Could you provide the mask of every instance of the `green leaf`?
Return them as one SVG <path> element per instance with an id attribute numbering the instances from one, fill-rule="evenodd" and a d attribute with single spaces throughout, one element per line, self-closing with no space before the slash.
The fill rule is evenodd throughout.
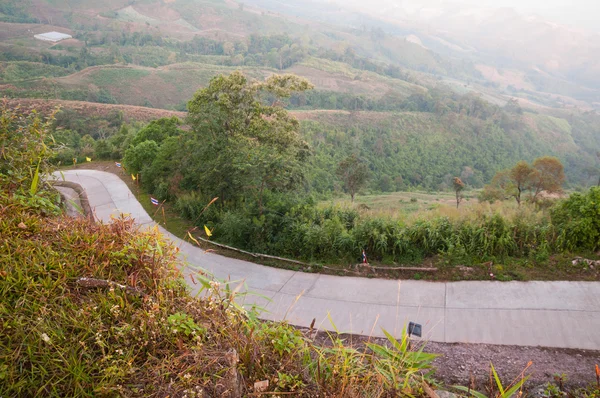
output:
<path id="1" fill-rule="evenodd" d="M 474 397 L 477 398 L 488 398 L 483 394 L 479 392 L 473 390 L 463 386 L 453 386 L 455 389 L 469 393 Z"/>
<path id="2" fill-rule="evenodd" d="M 512 387 L 508 390 L 506 391 L 502 397 L 503 398 L 510 398 L 521 388 L 524 383 L 529 377 L 528 375 L 527 377 L 526 377 L 522 379 Z"/>
<path id="3" fill-rule="evenodd" d="M 39 172 L 41 160 L 38 163 L 36 170 L 34 174 L 30 189 L 30 195 L 32 196 L 36 194 L 38 190 L 39 180 Z"/>
<path id="4" fill-rule="evenodd" d="M 505 391 L 497 372 L 494 367 L 492 363 L 490 363 L 491 369 L 498 388 L 500 392 L 502 397 L 504 397 Z"/>

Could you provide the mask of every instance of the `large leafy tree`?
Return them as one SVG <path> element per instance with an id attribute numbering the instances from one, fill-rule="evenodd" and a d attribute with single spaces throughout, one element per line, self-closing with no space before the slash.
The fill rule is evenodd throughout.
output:
<path id="1" fill-rule="evenodd" d="M 281 106 L 279 99 L 288 97 L 294 92 L 313 88 L 307 80 L 291 75 L 274 75 L 261 82 L 250 82 L 241 72 L 235 72 L 227 76 L 221 75 L 212 79 L 208 87 L 198 91 L 188 105 L 189 113 L 188 122 L 192 129 L 186 140 L 186 159 L 182 160 L 184 183 L 190 189 L 200 190 L 203 194 L 220 196 L 221 202 L 246 200 L 250 197 L 255 197 L 261 212 L 263 207 L 263 195 L 265 190 L 288 191 L 295 189 L 304 181 L 304 163 L 309 153 L 308 145 L 299 137 L 299 122 Z M 277 100 L 267 105 L 262 98 L 267 95 Z"/>

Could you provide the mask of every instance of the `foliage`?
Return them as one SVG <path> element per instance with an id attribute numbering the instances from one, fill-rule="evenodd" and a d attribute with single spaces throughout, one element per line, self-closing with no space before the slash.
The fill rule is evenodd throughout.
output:
<path id="1" fill-rule="evenodd" d="M 169 137 L 179 135 L 183 132 L 179 128 L 181 121 L 175 117 L 163 118 L 152 121 L 138 132 L 131 141 L 131 145 L 136 146 L 141 143 L 149 140 L 154 141 L 157 145 L 161 145 L 164 140 Z"/>
<path id="2" fill-rule="evenodd" d="M 336 173 L 343 182 L 345 190 L 350 194 L 352 203 L 354 200 L 354 196 L 366 183 L 368 176 L 368 169 L 365 163 L 359 159 L 356 154 L 352 154 L 339 163 Z"/>
<path id="3" fill-rule="evenodd" d="M 531 191 L 531 200 L 535 201 L 543 191 L 549 194 L 561 192 L 565 179 L 562 162 L 554 157 L 545 156 L 535 159 L 531 167 L 526 161 L 520 161 L 511 169 L 498 172 L 494 177 L 490 185 L 486 186 L 482 194 L 481 198 L 485 200 L 493 200 L 502 199 L 508 197 L 514 197 L 518 204 L 521 205 L 522 194 L 527 191 Z"/>
<path id="4" fill-rule="evenodd" d="M 46 65 L 41 63 L 22 61 L 16 61 L 14 62 L 0 62 L 0 81 L 5 82 L 11 82 L 42 77 L 59 77 L 69 74 L 69 70 L 56 66 Z"/>
<path id="5" fill-rule="evenodd" d="M 497 372 L 492 364 L 490 364 L 491 370 L 491 374 L 496 385 L 491 384 L 489 398 L 511 398 L 515 396 L 522 396 L 523 392 L 523 385 L 530 376 L 524 376 L 525 371 L 531 366 L 531 361 L 522 373 L 521 378 L 507 387 L 503 386 L 503 385 Z M 456 389 L 469 393 L 472 397 L 479 398 L 488 398 L 483 394 L 469 388 L 462 386 L 455 386 Z M 498 393 L 494 393 L 496 389 Z"/>
<path id="6" fill-rule="evenodd" d="M 540 193 L 545 192 L 551 194 L 561 192 L 565 179 L 564 171 L 562 163 L 557 158 L 546 156 L 534 160 L 533 165 L 533 172 L 531 176 L 531 185 L 533 193 L 533 201 L 538 197 Z"/>
<path id="7" fill-rule="evenodd" d="M 453 180 L 453 186 L 456 196 L 456 204 L 458 209 L 460 203 L 462 199 L 461 192 L 464 190 L 465 186 L 464 182 L 458 177 L 454 177 Z"/>
<path id="8" fill-rule="evenodd" d="M 130 148 L 125 151 L 125 155 L 123 159 L 123 162 L 129 172 L 135 174 L 139 174 L 148 165 L 152 163 L 155 158 L 159 148 L 156 142 L 151 140 L 147 140 L 140 143 L 136 146 Z"/>
<path id="9" fill-rule="evenodd" d="M 586 194 L 576 193 L 571 194 L 569 198 L 563 201 L 552 210 L 552 221 L 559 232 L 558 241 L 561 248 L 571 251 L 582 250 L 597 251 L 600 247 L 600 187 L 592 187 Z"/>
<path id="10" fill-rule="evenodd" d="M 200 296 L 190 297 L 180 273 L 176 247 L 164 240 L 156 228 L 142 232 L 135 228 L 133 219 L 119 218 L 108 224 L 97 224 L 86 218 L 48 217 L 38 213 L 34 203 L 7 194 L 6 190 L 19 191 L 24 189 L 3 185 L 0 194 L 0 293 L 0 396 L 129 396 L 200 395 L 223 396 L 237 390 L 236 396 L 250 394 L 255 380 L 270 380 L 269 392 L 293 392 L 298 396 L 386 397 L 395 395 L 393 385 L 379 376 L 386 364 L 394 365 L 395 377 L 406 381 L 401 388 L 417 396 L 421 389 L 420 370 L 429 370 L 425 353 L 411 353 L 406 343 L 399 351 L 397 342 L 391 347 L 370 344 L 372 352 L 362 352 L 347 346 L 336 336 L 330 336 L 333 348 L 318 346 L 306 335 L 286 324 L 258 321 L 255 310 L 247 311 L 235 301 L 241 282 L 220 283 L 201 271 L 194 273 L 191 280 L 199 284 Z"/>
<path id="11" fill-rule="evenodd" d="M 262 91 L 278 97 L 287 97 L 294 91 L 305 90 L 311 87 L 307 81 L 290 75 L 272 76 L 262 83 L 250 83 L 242 73 L 235 72 L 228 76 L 219 76 L 213 79 L 207 88 L 198 91 L 188 105 L 189 112 L 188 121 L 194 130 L 183 139 L 189 152 L 194 154 L 181 171 L 188 189 L 200 189 L 204 195 L 219 196 L 222 203 L 229 201 L 236 202 L 243 198 L 255 197 L 261 212 L 264 190 L 287 191 L 295 189 L 303 182 L 303 163 L 308 154 L 308 148 L 298 134 L 298 121 L 277 105 L 264 105 L 257 97 Z"/>
<path id="12" fill-rule="evenodd" d="M 51 123 L 52 117 L 42 120 L 37 113 L 33 112 L 29 114 L 22 113 L 19 109 L 10 109 L 4 101 L 1 108 L 0 123 L 0 187 L 2 195 L 25 203 L 29 202 L 41 212 L 57 213 L 58 209 L 54 204 L 57 199 L 56 195 L 49 189 L 44 179 L 53 171 L 49 161 L 53 154 L 52 147 L 46 143 Z"/>
<path id="13" fill-rule="evenodd" d="M 431 383 L 432 369 L 431 363 L 438 355 L 423 352 L 424 346 L 422 346 L 416 350 L 409 348 L 410 341 L 405 327 L 403 329 L 401 340 L 397 341 L 391 334 L 384 330 L 383 331 L 385 335 L 391 344 L 391 347 L 384 346 L 371 343 L 367 343 L 367 347 L 374 351 L 378 356 L 375 366 L 377 372 L 381 374 L 390 388 L 402 394 L 410 395 L 414 391 L 410 390 L 424 381 Z"/>

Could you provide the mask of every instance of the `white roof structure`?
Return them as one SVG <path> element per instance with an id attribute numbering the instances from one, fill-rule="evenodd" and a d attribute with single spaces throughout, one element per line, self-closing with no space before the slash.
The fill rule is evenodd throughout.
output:
<path id="1" fill-rule="evenodd" d="M 59 42 L 59 41 L 72 38 L 72 36 L 70 35 L 58 32 L 52 31 L 53 32 L 49 32 L 41 34 L 34 35 L 34 38 L 45 41 L 54 42 Z"/>

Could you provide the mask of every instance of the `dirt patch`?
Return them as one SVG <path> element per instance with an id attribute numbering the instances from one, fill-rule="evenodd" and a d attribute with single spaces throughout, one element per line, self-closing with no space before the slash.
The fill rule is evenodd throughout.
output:
<path id="1" fill-rule="evenodd" d="M 54 47 L 59 46 L 64 47 L 68 47 L 81 48 L 85 46 L 85 43 L 79 40 L 75 39 L 65 39 L 67 40 L 63 40 L 51 47 L 50 48 L 54 49 Z"/>
<path id="2" fill-rule="evenodd" d="M 152 18 L 163 21 L 169 21 L 173 22 L 181 18 L 181 16 L 178 12 L 171 8 L 167 6 L 163 6 L 155 4 L 135 4 L 135 10 L 141 14 L 146 16 Z"/>
<path id="3" fill-rule="evenodd" d="M 502 71 L 501 73 L 495 68 L 491 66 L 479 64 L 474 67 L 488 80 L 497 83 L 505 88 L 510 85 L 511 86 L 518 90 L 536 90 L 532 85 L 526 82 L 525 76 L 523 72 L 507 70 Z"/>

